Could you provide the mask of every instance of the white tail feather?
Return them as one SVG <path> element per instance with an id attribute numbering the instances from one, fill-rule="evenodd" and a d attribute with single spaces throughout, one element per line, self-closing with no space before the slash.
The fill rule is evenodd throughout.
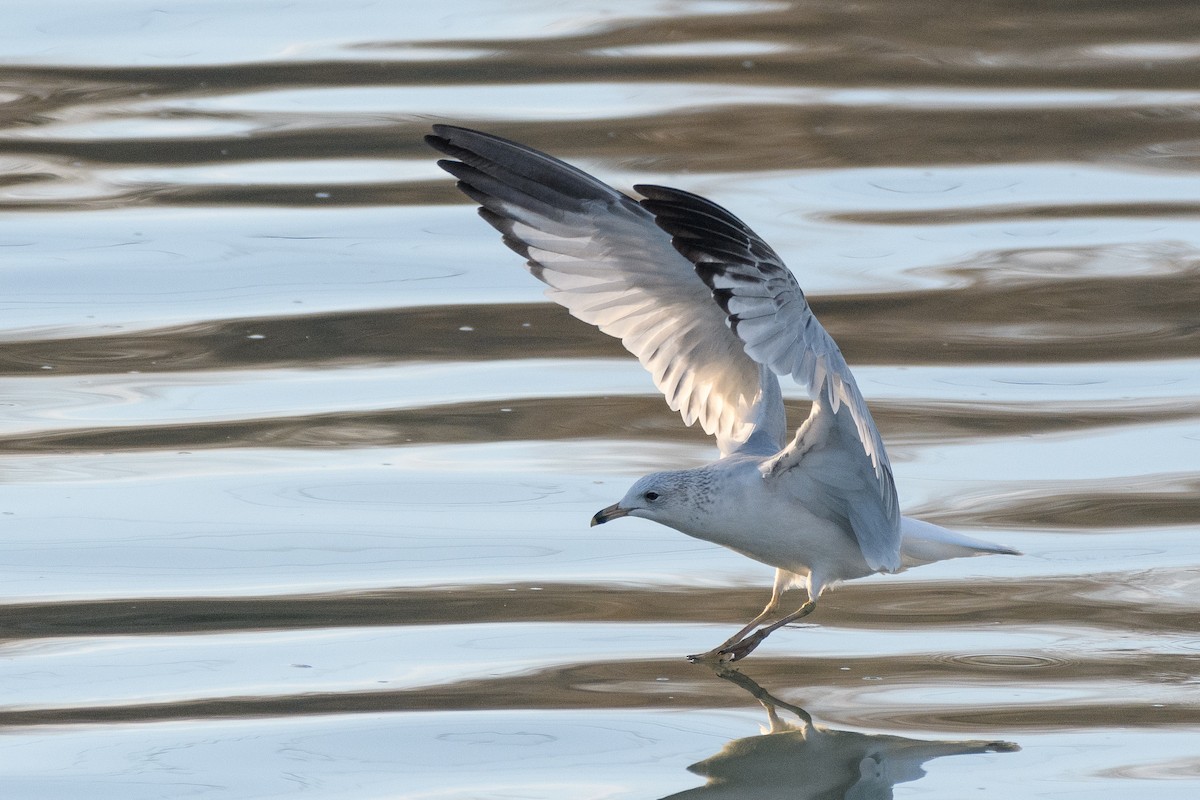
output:
<path id="1" fill-rule="evenodd" d="M 904 516 L 901 521 L 901 553 L 903 565 L 909 567 L 954 558 L 991 554 L 1021 555 L 1018 551 L 1008 547 L 975 539 L 933 524 Z"/>

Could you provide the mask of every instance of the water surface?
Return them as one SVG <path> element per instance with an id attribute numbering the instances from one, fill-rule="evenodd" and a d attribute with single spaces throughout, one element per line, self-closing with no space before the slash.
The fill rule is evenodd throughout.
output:
<path id="1" fill-rule="evenodd" d="M 283 797 L 594 798 L 1194 796 L 1200 788 L 1200 536 L 1200 49 L 1194 3 L 962 3 L 951 9 L 919 2 L 458 3 L 436 10 L 407 3 L 223 2 L 175 8 L 126 1 L 13 4 L 0 53 L 0 464 L 4 478 L 0 572 L 0 777 L 7 797 Z M 779 632 L 732 675 L 682 660 L 722 640 L 766 602 L 771 569 L 641 520 L 588 529 L 587 520 L 643 472 L 710 460 L 712 444 L 668 410 L 637 363 L 614 342 L 553 307 L 441 172 L 420 137 L 439 120 L 484 128 L 562 155 L 621 187 L 654 181 L 707 194 L 746 220 L 785 256 L 853 367 L 889 445 L 904 511 L 1019 548 L 1026 555 L 954 561 L 850 584 L 827 594 L 810 624 Z M 802 391 L 787 390 L 794 420 L 807 413 Z"/>

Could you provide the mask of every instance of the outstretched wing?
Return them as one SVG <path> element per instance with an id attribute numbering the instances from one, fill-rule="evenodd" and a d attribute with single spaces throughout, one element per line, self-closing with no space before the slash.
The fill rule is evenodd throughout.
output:
<path id="1" fill-rule="evenodd" d="M 661 228 L 672 235 L 675 248 L 690 260 L 726 315 L 730 329 L 744 344 L 749 357 L 806 387 L 814 403 L 810 422 L 780 459 L 803 459 L 807 452 L 826 448 L 820 456 L 824 474 L 813 477 L 826 488 L 821 501 L 831 500 L 830 514 L 849 521 L 869 565 L 876 569 L 899 569 L 899 506 L 889 460 L 874 421 L 838 346 L 817 320 L 793 274 L 771 248 L 745 224 L 724 209 L 699 196 L 666 187 L 643 185 L 634 188 L 648 199 L 641 202 Z M 816 422 L 828 412 L 835 430 Z"/>
<path id="2" fill-rule="evenodd" d="M 716 435 L 723 455 L 739 450 L 769 454 L 781 449 L 786 439 L 786 422 L 777 378 L 749 355 L 741 340 L 726 325 L 726 315 L 690 262 L 673 247 L 671 237 L 656 224 L 652 213 L 630 198 L 572 166 L 520 144 L 472 130 L 438 124 L 425 142 L 454 159 L 437 162 L 459 180 L 458 188 L 481 205 L 480 215 L 503 235 L 504 243 L 527 259 L 530 272 L 548 286 L 547 295 L 581 319 L 620 339 L 648 370 L 672 409 L 680 412 L 687 425 L 697 421 L 707 433 Z"/>

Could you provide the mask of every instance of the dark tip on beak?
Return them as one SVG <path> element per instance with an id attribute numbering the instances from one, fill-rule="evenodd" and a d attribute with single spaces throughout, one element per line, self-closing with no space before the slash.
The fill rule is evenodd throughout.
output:
<path id="1" fill-rule="evenodd" d="M 629 510 L 622 507 L 617 503 L 598 511 L 592 518 L 590 524 L 591 527 L 608 522 L 613 519 L 629 515 Z"/>

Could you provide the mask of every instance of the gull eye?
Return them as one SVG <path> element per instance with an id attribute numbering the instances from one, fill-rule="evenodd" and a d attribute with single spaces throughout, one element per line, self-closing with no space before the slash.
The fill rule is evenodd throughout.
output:
<path id="1" fill-rule="evenodd" d="M 644 498 L 648 501 L 652 502 L 657 500 L 660 496 L 657 492 L 652 491 L 645 493 Z"/>

